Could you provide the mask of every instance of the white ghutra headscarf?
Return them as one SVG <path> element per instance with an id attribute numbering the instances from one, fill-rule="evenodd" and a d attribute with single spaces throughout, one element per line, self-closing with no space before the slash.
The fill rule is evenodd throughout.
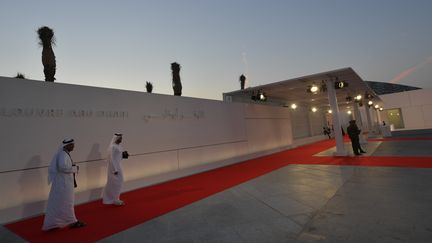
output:
<path id="1" fill-rule="evenodd" d="M 57 161 L 60 154 L 64 149 L 65 146 L 69 144 L 73 144 L 74 143 L 74 139 L 64 139 L 58 148 L 51 161 L 50 165 L 48 169 L 48 185 L 51 184 L 57 173 Z"/>
<path id="2" fill-rule="evenodd" d="M 115 145 L 118 138 L 122 137 L 122 134 L 120 133 L 115 133 L 113 136 L 107 149 L 108 155 L 109 158 L 111 155 L 113 145 Z"/>

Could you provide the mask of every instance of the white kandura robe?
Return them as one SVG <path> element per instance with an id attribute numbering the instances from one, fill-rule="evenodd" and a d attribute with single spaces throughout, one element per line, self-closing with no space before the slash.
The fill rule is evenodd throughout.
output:
<path id="1" fill-rule="evenodd" d="M 77 172 L 76 168 L 73 164 L 69 154 L 62 150 L 57 154 L 56 159 L 54 159 L 52 163 L 56 163 L 52 167 L 53 169 L 51 181 L 51 189 L 49 194 L 43 226 L 41 230 L 47 230 L 60 227 L 61 228 L 77 221 L 74 210 L 74 182 L 73 173 Z"/>
<path id="2" fill-rule="evenodd" d="M 122 156 L 123 149 L 121 145 L 114 143 L 111 148 L 111 153 L 108 154 L 107 163 L 108 161 L 107 180 L 106 185 L 103 190 L 102 194 L 103 204 L 113 204 L 116 202 L 120 201 L 120 194 L 124 178 L 123 177 L 123 173 L 121 164 Z M 113 174 L 118 171 L 117 175 Z"/>

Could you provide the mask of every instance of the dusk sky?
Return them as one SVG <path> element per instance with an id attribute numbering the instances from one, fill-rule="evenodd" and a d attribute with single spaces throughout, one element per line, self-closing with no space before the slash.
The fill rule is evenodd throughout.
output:
<path id="1" fill-rule="evenodd" d="M 238 77 L 244 72 L 248 78 L 248 86 L 254 86 L 351 66 L 365 80 L 397 83 L 427 88 L 432 88 L 432 0 L 426 0 L 256 0 L 160 0 L 114 1 L 102 0 L 46 1 L 2 0 L 0 10 L 1 43 L 0 48 L 0 76 L 13 77 L 19 71 L 29 79 L 44 80 L 41 51 L 36 31 L 40 26 L 48 26 L 54 29 L 57 44 L 54 48 L 57 62 L 56 82 L 141 91 L 145 91 L 145 81 L 151 81 L 154 86 L 154 93 L 173 94 L 170 63 L 177 62 L 182 66 L 181 73 L 184 96 L 222 100 L 222 93 L 239 89 Z"/>

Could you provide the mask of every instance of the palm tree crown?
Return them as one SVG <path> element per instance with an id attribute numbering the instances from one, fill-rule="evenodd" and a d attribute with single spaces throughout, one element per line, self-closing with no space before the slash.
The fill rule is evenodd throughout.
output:
<path id="1" fill-rule="evenodd" d="M 42 54 L 42 63 L 44 67 L 45 82 L 46 81 L 54 82 L 55 78 L 56 66 L 56 61 L 52 46 L 55 45 L 55 40 L 54 31 L 50 28 L 46 26 L 43 26 L 37 30 L 38 35 L 40 40 L 39 44 L 43 47 Z"/>

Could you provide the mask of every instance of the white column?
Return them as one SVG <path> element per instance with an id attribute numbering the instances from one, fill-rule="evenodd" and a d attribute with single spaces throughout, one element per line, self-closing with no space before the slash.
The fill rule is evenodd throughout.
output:
<path id="1" fill-rule="evenodd" d="M 382 126 L 380 125 L 382 124 L 381 117 L 379 109 L 376 109 L 377 116 L 377 120 L 378 126 Z"/>
<path id="2" fill-rule="evenodd" d="M 367 120 L 368 130 L 369 133 L 373 131 L 372 123 L 371 118 L 370 109 L 369 105 L 364 105 L 366 113 Z"/>
<path id="3" fill-rule="evenodd" d="M 376 110 L 377 122 L 376 126 L 379 134 L 384 135 L 382 134 L 381 123 L 382 125 L 381 117 L 379 109 L 374 109 Z"/>
<path id="4" fill-rule="evenodd" d="M 342 135 L 340 118 L 336 95 L 336 92 L 334 88 L 334 82 L 331 80 L 327 80 L 326 83 L 330 107 L 332 111 L 332 118 L 335 137 L 336 143 L 336 151 L 333 156 L 347 156 L 348 154 L 346 150 L 345 149 Z"/>
<path id="5" fill-rule="evenodd" d="M 362 122 L 360 113 L 359 108 L 359 106 L 357 102 L 355 102 L 353 103 L 354 115 L 354 119 L 356 120 L 356 124 L 360 127 L 362 126 Z"/>
<path id="6" fill-rule="evenodd" d="M 360 144 L 367 144 L 367 140 L 365 138 L 363 134 L 364 130 L 363 124 L 362 121 L 361 114 L 359 108 L 359 104 L 358 102 L 354 102 L 354 109 L 355 119 L 358 126 L 361 131 L 361 133 L 359 137 L 359 140 Z"/>

